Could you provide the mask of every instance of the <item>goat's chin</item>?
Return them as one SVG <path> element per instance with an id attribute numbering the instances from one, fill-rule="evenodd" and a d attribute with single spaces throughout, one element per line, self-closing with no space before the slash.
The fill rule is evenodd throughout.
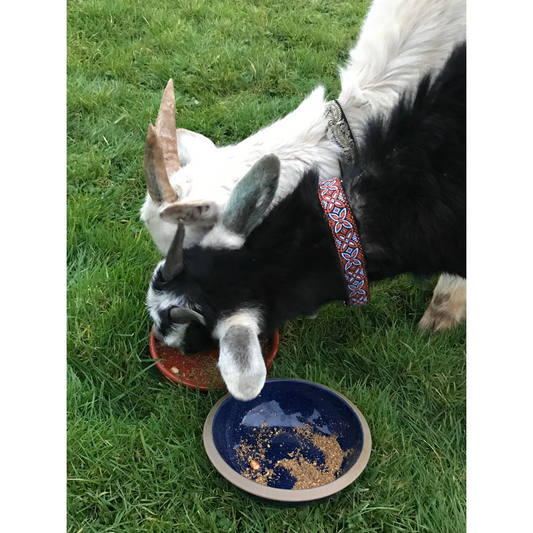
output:
<path id="1" fill-rule="evenodd" d="M 155 338 L 159 341 L 164 343 L 165 342 L 164 338 L 158 330 L 157 330 L 155 326 L 152 331 Z"/>
<path id="2" fill-rule="evenodd" d="M 179 351 L 183 353 L 186 348 L 184 340 L 188 324 L 174 326 L 174 329 L 164 337 L 163 341 L 166 345 Z"/>
<path id="3" fill-rule="evenodd" d="M 187 355 L 191 355 L 191 353 L 187 353 L 186 349 L 182 344 L 175 342 L 170 341 L 164 338 L 159 338 L 156 336 L 157 339 L 161 341 L 168 347 L 176 350 L 183 354 Z"/>

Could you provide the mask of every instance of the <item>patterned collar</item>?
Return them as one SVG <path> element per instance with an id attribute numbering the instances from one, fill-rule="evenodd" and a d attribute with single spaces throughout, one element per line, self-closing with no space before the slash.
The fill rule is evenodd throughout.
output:
<path id="1" fill-rule="evenodd" d="M 337 250 L 338 255 L 344 274 L 347 287 L 348 301 L 344 303 L 351 306 L 362 305 L 370 302 L 369 285 L 365 267 L 363 251 L 354 216 L 346 199 L 340 178 L 334 178 L 319 184 L 318 195 L 330 227 Z"/>
<path id="2" fill-rule="evenodd" d="M 363 251 L 354 216 L 345 195 L 341 178 L 333 178 L 320 184 L 318 191 L 319 198 L 329 224 L 335 243 L 347 286 L 348 300 L 345 304 L 351 306 L 367 304 L 370 300 L 369 285 L 365 267 Z M 329 139 L 334 140 L 342 149 L 340 161 L 341 176 L 349 175 L 349 169 L 354 165 L 356 156 L 356 145 L 350 128 L 341 106 L 337 100 L 329 101 L 326 108 L 326 115 L 328 122 L 326 133 Z"/>

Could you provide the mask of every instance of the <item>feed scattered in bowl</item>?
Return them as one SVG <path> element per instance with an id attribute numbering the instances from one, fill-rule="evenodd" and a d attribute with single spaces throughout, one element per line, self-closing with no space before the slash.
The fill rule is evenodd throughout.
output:
<path id="1" fill-rule="evenodd" d="M 341 468 L 345 454 L 334 435 L 326 435 L 308 426 L 293 428 L 272 428 L 264 425 L 256 430 L 254 442 L 250 443 L 246 439 L 242 439 L 235 451 L 242 465 L 242 475 L 247 478 L 263 485 L 268 485 L 269 481 L 279 475 L 280 468 L 288 471 L 296 480 L 291 490 L 311 488 L 327 484 L 335 480 Z M 290 435 L 297 439 L 299 447 L 287 453 L 286 457 L 278 460 L 273 464 L 267 460 L 267 454 L 275 437 L 282 435 Z M 323 454 L 323 461 L 317 460 L 312 461 L 307 457 L 309 449 L 313 446 Z M 263 466 L 270 463 L 271 467 Z"/>
<path id="2" fill-rule="evenodd" d="M 212 408 L 204 423 L 203 440 L 206 452 L 213 465 L 221 475 L 238 488 L 263 500 L 280 502 L 283 506 L 304 505 L 321 501 L 347 487 L 361 474 L 368 462 L 372 443 L 369 428 L 361 412 L 350 400 L 334 390 L 322 385 L 302 380 L 286 379 L 271 379 L 266 381 L 262 391 L 257 398 L 248 402 L 239 401 L 229 394 L 220 399 Z M 288 468 L 305 465 L 300 456 L 321 472 L 325 472 L 334 478 L 330 483 L 322 477 L 317 480 L 302 479 L 298 480 Z M 281 466 L 276 463 L 286 459 L 297 459 Z M 254 471 L 250 464 L 254 460 L 261 466 Z M 311 486 L 300 490 L 293 490 L 299 480 L 297 487 Z M 326 449 L 325 453 L 316 444 Z M 342 456 L 342 465 L 337 468 Z M 307 433 L 312 439 L 305 439 Z M 313 442 L 313 435 L 318 435 Z"/>

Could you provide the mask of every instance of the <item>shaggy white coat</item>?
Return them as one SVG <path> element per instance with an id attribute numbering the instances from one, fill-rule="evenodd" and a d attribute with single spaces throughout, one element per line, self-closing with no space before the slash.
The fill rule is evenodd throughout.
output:
<path id="1" fill-rule="evenodd" d="M 466 39 L 466 13 L 465 0 L 375 0 L 366 17 L 356 45 L 350 52 L 348 64 L 340 70 L 342 89 L 338 99 L 346 115 L 354 136 L 359 136 L 369 115 L 389 111 L 405 90 L 415 86 L 421 77 L 430 70 L 438 71 L 456 43 Z M 293 112 L 236 145 L 217 147 L 207 138 L 200 134 L 182 129 L 178 130 L 178 148 L 182 169 L 169 177 L 171 185 L 175 188 L 184 207 L 192 204 L 209 206 L 199 215 L 194 213 L 194 207 L 181 213 L 186 223 L 185 248 L 199 242 L 209 231 L 223 210 L 235 185 L 262 155 L 275 153 L 281 161 L 281 172 L 277 200 L 291 192 L 305 171 L 312 167 L 318 167 L 322 181 L 339 175 L 338 146 L 326 138 L 325 97 L 324 88 L 319 86 Z M 160 251 L 165 256 L 176 230 L 176 222 L 163 219 L 160 215 L 167 205 L 154 202 L 148 195 L 140 213 Z"/>

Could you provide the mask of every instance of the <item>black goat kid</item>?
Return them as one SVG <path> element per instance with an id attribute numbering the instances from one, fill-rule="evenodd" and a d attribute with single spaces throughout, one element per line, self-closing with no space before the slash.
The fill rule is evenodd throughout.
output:
<path id="1" fill-rule="evenodd" d="M 284 322 L 299 315 L 313 315 L 327 302 L 347 299 L 345 280 L 334 241 L 317 193 L 319 176 L 314 171 L 307 172 L 295 190 L 273 208 L 272 203 L 277 187 L 280 163 L 274 154 L 262 158 L 236 186 L 222 218 L 212 231 L 208 242 L 182 250 L 183 228 L 179 229 L 167 258 L 159 264 L 152 278 L 147 300 L 157 336 L 168 344 L 190 354 L 220 344 L 219 368 L 229 390 L 237 399 L 253 399 L 261 391 L 266 375 L 258 339 L 282 327 Z M 345 193 L 357 221 L 369 280 L 374 281 L 408 272 L 419 277 L 444 272 L 466 278 L 466 46 L 463 42 L 451 55 L 442 71 L 432 79 L 429 74 L 420 83 L 414 95 L 405 95 L 389 117 L 376 118 L 368 124 L 363 142 L 359 146 L 356 166 L 344 178 Z"/>

